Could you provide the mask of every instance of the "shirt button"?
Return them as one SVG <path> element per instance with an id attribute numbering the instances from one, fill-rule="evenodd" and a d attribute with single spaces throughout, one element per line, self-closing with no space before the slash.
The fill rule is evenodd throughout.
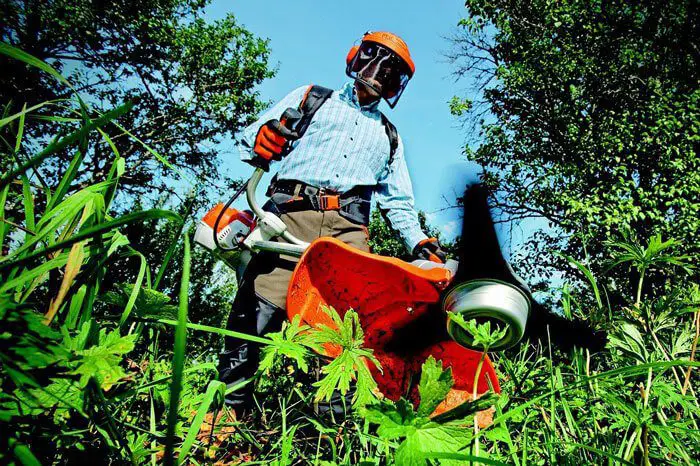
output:
<path id="1" fill-rule="evenodd" d="M 352 137 L 349 138 L 351 139 L 349 140 L 354 141 L 354 138 Z"/>
<path id="2" fill-rule="evenodd" d="M 335 178 L 339 178 L 339 174 L 334 175 L 337 177 Z"/>
<path id="3" fill-rule="evenodd" d="M 343 155 L 344 158 L 348 158 L 347 157 L 346 153 L 345 155 Z"/>

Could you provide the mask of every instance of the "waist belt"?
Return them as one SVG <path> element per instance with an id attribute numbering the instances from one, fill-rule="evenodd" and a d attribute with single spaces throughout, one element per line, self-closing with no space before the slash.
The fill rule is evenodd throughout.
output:
<path id="1" fill-rule="evenodd" d="M 357 224 L 365 225 L 369 223 L 371 200 L 373 188 L 366 186 L 356 187 L 344 193 L 339 193 L 335 191 L 310 185 L 294 180 L 273 180 L 266 193 L 274 207 L 275 213 L 281 214 L 289 212 L 307 210 L 323 211 L 336 210 L 340 215 Z"/>

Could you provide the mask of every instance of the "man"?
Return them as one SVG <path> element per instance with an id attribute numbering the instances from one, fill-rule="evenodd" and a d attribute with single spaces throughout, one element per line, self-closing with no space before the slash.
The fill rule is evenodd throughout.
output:
<path id="1" fill-rule="evenodd" d="M 359 46 L 353 46 L 346 59 L 346 73 L 352 80 L 336 91 L 323 93 L 323 88 L 304 86 L 293 91 L 243 131 L 240 141 L 241 158 L 252 165 L 268 170 L 272 161 L 279 161 L 279 169 L 268 191 L 270 200 L 264 208 L 279 215 L 294 236 L 309 243 L 320 236 L 332 236 L 364 251 L 369 251 L 367 226 L 372 194 L 394 228 L 398 230 L 415 257 L 444 262 L 446 256 L 435 238 L 427 238 L 421 229 L 413 203 L 412 187 L 404 157 L 403 146 L 395 128 L 378 109 L 381 98 L 394 108 L 416 69 L 406 43 L 396 35 L 386 32 L 365 33 Z M 285 317 L 287 288 L 297 259 L 282 255 L 260 254 L 252 260 L 243 278 L 227 325 L 229 329 L 258 335 L 279 330 Z M 219 364 L 220 379 L 232 386 L 255 374 L 258 362 L 258 348 L 250 343 L 229 338 Z M 308 117 L 302 130 L 288 129 L 279 119 L 287 108 L 300 108 Z M 249 405 L 253 391 L 245 389 L 234 392 L 227 401 L 237 411 Z"/>

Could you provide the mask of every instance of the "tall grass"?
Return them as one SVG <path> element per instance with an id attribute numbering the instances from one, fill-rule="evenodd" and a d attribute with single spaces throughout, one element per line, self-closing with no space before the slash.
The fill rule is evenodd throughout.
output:
<path id="1" fill-rule="evenodd" d="M 128 169 L 110 135 L 133 137 L 127 127 L 129 102 L 105 112 L 94 111 L 77 94 L 61 102 L 25 103 L 20 111 L 9 115 L 9 104 L 1 118 L 4 172 L 0 178 L 0 420 L 4 423 L 1 454 L 2 463 L 39 464 L 83 462 L 149 464 L 330 464 L 579 464 L 698 464 L 700 439 L 695 353 L 700 329 L 698 289 L 669 289 L 665 295 L 645 295 L 642 282 L 649 268 L 690 267 L 691 258 L 672 256 L 673 243 L 653 237 L 648 243 L 610 242 L 611 267 L 633 267 L 642 272 L 626 306 L 611 307 L 604 277 L 594 277 L 582 262 L 569 257 L 572 266 L 583 275 L 589 288 L 566 287 L 565 306 L 571 313 L 586 309 L 611 331 L 607 351 L 592 355 L 577 349 L 567 355 L 545 345 L 526 345 L 493 357 L 501 376 L 503 393 L 460 408 L 459 415 L 430 419 L 427 408 L 415 410 L 408 402 L 375 401 L 374 383 L 362 362 L 373 356 L 362 347 L 362 329 L 352 312 L 342 318 L 330 311 L 337 328 L 314 331 L 296 320 L 279 332 L 262 338 L 196 323 L 196 309 L 188 309 L 190 266 L 189 220 L 167 210 L 152 209 L 115 216 L 110 206 Z M 261 396 L 256 414 L 238 421 L 222 402 L 226 394 L 237 389 L 214 380 L 216 348 L 187 352 L 187 332 L 232 336 L 264 345 L 262 368 L 252 380 Z M 155 219 L 172 224 L 173 235 L 162 264 L 149 264 L 143 253 L 131 247 L 123 227 Z M 25 140 L 28 130 L 45 109 L 58 105 L 73 117 L 54 120 L 61 134 L 31 155 Z M 88 185 L 76 180 L 78 170 L 97 145 L 109 148 L 113 158 L 110 172 Z M 360 387 L 355 399 L 357 409 L 335 417 L 313 409 L 340 388 L 345 391 L 351 383 Z M 134 282 L 103 290 L 103 279 L 125 257 L 139 263 Z M 57 85 L 70 86 L 54 68 L 3 43 L 0 52 L 55 77 Z M 57 186 L 46 186 L 39 173 L 50 156 L 70 160 Z M 182 269 L 179 292 L 174 299 L 159 287 L 167 267 Z M 451 377 L 436 362 L 425 380 L 444 394 Z M 496 410 L 493 422 L 483 429 L 473 429 L 475 412 L 492 404 Z M 343 357 L 334 363 L 314 351 L 330 341 L 343 347 Z M 149 147 L 153 160 L 167 160 Z M 184 245 L 184 255 L 175 254 Z"/>

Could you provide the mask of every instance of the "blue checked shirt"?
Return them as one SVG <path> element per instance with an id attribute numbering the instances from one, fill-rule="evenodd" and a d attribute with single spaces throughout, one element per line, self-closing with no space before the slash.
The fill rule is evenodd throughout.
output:
<path id="1" fill-rule="evenodd" d="M 377 102 L 367 106 L 360 106 L 355 95 L 354 82 L 348 82 L 339 90 L 335 91 L 316 113 L 303 137 L 292 143 L 293 150 L 278 163 L 278 179 L 297 180 L 314 186 L 327 188 L 340 192 L 345 192 L 356 186 L 375 186 L 375 197 L 380 209 L 384 210 L 392 226 L 399 231 L 410 251 L 422 240 L 427 238 L 421 229 L 415 209 L 412 186 L 405 161 L 403 145 L 400 138 L 393 162 L 389 168 L 390 143 L 382 122 Z M 303 86 L 293 91 L 263 114 L 258 120 L 243 131 L 239 141 L 241 160 L 250 160 L 254 157 L 253 149 L 260 126 L 271 119 L 279 119 L 285 109 L 298 107 L 308 86 Z"/>

